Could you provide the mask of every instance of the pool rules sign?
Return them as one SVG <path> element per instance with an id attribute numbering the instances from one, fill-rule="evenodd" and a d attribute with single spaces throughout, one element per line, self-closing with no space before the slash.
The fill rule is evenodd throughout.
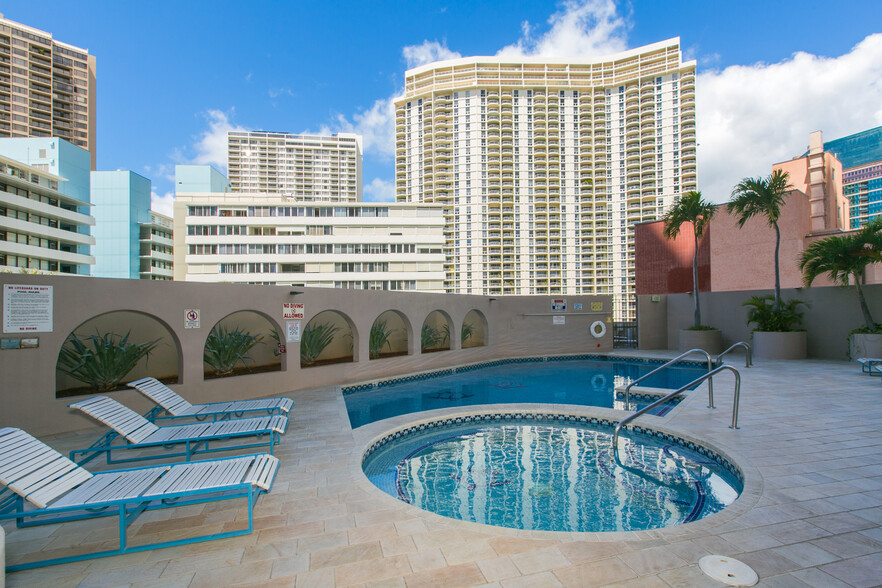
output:
<path id="1" fill-rule="evenodd" d="M 53 287 L 42 285 L 21 285 L 5 284 L 3 294 L 3 333 L 28 333 L 53 332 Z"/>

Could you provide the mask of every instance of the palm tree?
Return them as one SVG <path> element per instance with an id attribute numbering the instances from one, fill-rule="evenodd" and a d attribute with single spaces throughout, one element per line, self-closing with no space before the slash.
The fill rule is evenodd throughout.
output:
<path id="1" fill-rule="evenodd" d="M 866 267 L 874 263 L 882 262 L 882 219 L 878 218 L 856 231 L 848 234 L 830 236 L 810 244 L 800 256 L 799 265 L 803 273 L 803 281 L 806 287 L 810 287 L 815 277 L 826 273 L 833 282 L 841 286 L 848 286 L 851 278 L 854 282 L 867 329 L 872 332 L 878 328 L 870 313 L 861 284 Z"/>
<path id="2" fill-rule="evenodd" d="M 774 267 L 775 277 L 773 310 L 780 311 L 782 307 L 780 285 L 779 255 L 781 234 L 778 222 L 786 193 L 794 188 L 789 183 L 789 176 L 788 172 L 778 169 L 772 172 L 767 178 L 746 178 L 737 184 L 732 193 L 732 199 L 727 206 L 728 212 L 738 216 L 737 227 L 742 228 L 749 219 L 755 216 L 765 217 L 771 227 L 775 229 L 776 239 L 774 257 Z"/>
<path id="3" fill-rule="evenodd" d="M 663 216 L 664 228 L 664 236 L 669 239 L 673 239 L 678 236 L 682 224 L 688 222 L 693 225 L 694 246 L 692 267 L 694 299 L 694 327 L 701 327 L 701 320 L 699 298 L 698 271 L 697 262 L 698 244 L 705 230 L 716 211 L 716 206 L 702 199 L 701 193 L 697 191 L 689 191 L 681 196 L 680 200 Z"/>

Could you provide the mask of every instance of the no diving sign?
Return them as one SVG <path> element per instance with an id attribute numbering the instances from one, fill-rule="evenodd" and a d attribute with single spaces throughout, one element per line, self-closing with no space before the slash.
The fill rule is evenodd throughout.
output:
<path id="1" fill-rule="evenodd" d="M 200 309 L 185 309 L 185 323 L 184 327 L 187 329 L 194 328 L 200 328 Z"/>

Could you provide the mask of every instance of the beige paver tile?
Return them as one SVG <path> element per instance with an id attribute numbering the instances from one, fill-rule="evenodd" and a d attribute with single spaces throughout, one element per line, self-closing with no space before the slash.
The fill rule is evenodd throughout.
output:
<path id="1" fill-rule="evenodd" d="M 875 554 L 841 561 L 821 566 L 820 570 L 842 581 L 859 588 L 867 588 L 878 586 L 880 582 L 880 570 L 882 570 L 882 556 Z"/>
<path id="2" fill-rule="evenodd" d="M 318 570 L 312 570 L 305 573 L 301 573 L 296 576 L 296 588 L 327 588 L 335 585 L 334 568 L 325 568 Z"/>
<path id="3" fill-rule="evenodd" d="M 191 583 L 189 588 L 216 588 L 220 586 L 231 586 L 242 584 L 260 582 L 262 583 L 270 579 L 273 564 L 273 560 L 269 560 L 213 569 L 205 569 L 197 571 Z"/>
<path id="4" fill-rule="evenodd" d="M 303 572 L 309 571 L 310 557 L 306 554 L 295 556 L 287 556 L 273 560 L 272 572 L 270 577 L 274 579 L 294 575 Z"/>
<path id="5" fill-rule="evenodd" d="M 409 574 L 411 570 L 407 556 L 401 555 L 387 558 L 377 559 L 346 564 L 334 568 L 336 586 L 340 587 L 371 582 L 375 582 Z"/>
<path id="6" fill-rule="evenodd" d="M 283 527 L 275 527 L 257 532 L 258 539 L 256 544 L 260 545 L 270 543 L 279 542 L 318 535 L 325 531 L 325 524 L 321 521 L 311 521 L 313 522 L 298 524 L 290 524 Z"/>
<path id="7" fill-rule="evenodd" d="M 601 586 L 637 577 L 636 572 L 616 557 L 553 570 L 554 574 L 564 586 L 574 588 L 596 586 Z"/>
<path id="8" fill-rule="evenodd" d="M 406 583 L 403 577 L 397 577 L 375 582 L 370 582 L 365 584 L 365 588 L 406 588 Z"/>
<path id="9" fill-rule="evenodd" d="M 95 587 L 100 588 L 107 586 L 112 586 L 129 583 L 134 579 L 146 580 L 159 578 L 166 566 L 166 562 L 155 562 L 124 568 L 109 570 L 105 570 L 87 574 L 79 585 L 85 588 Z"/>
<path id="10" fill-rule="evenodd" d="M 625 563 L 641 576 L 655 574 L 662 571 L 687 565 L 687 562 L 665 547 L 654 547 L 648 549 L 621 554 L 618 558 Z"/>
<path id="11" fill-rule="evenodd" d="M 350 546 L 323 550 L 312 552 L 310 558 L 310 570 L 319 569 L 325 567 L 333 567 L 365 560 L 375 560 L 383 557 L 379 542 L 374 542 L 370 543 L 362 543 Z"/>
<path id="12" fill-rule="evenodd" d="M 796 578 L 805 584 L 814 588 L 851 588 L 850 585 L 843 582 L 816 568 L 807 568 L 802 570 L 798 570 L 790 573 L 790 575 Z"/>
<path id="13" fill-rule="evenodd" d="M 783 544 L 783 543 L 764 532 L 762 528 L 753 528 L 729 533 L 721 535 L 722 538 L 744 552 L 777 547 Z"/>
<path id="14" fill-rule="evenodd" d="M 875 553 L 882 552 L 882 543 L 866 536 L 860 533 L 847 533 L 847 534 L 832 536 L 812 541 L 813 544 L 831 553 L 843 558 L 850 558 Z"/>
<path id="15" fill-rule="evenodd" d="M 380 540 L 381 546 L 384 556 L 389 557 L 389 556 L 416 553 L 416 547 L 411 537 L 407 536 L 402 537 L 397 536 Z"/>
<path id="16" fill-rule="evenodd" d="M 420 572 L 445 567 L 447 563 L 442 554 L 440 549 L 436 549 L 422 550 L 415 553 L 408 554 L 408 559 L 410 563 L 411 567 L 414 572 Z"/>
<path id="17" fill-rule="evenodd" d="M 328 533 L 302 538 L 298 540 L 298 553 L 307 553 L 348 546 L 348 537 L 346 533 L 341 531 L 341 532 Z"/>
<path id="18" fill-rule="evenodd" d="M 512 554 L 510 558 L 520 571 L 524 575 L 534 574 L 571 565 L 571 563 L 560 551 L 556 546 L 539 549 Z"/>
<path id="19" fill-rule="evenodd" d="M 501 537 L 494 537 L 489 540 L 490 544 L 499 555 L 508 555 L 558 545 L 559 541 L 549 540 L 543 540 L 506 536 Z"/>
<path id="20" fill-rule="evenodd" d="M 477 565 L 473 563 L 469 563 L 453 566 L 449 566 L 415 573 L 405 577 L 407 588 L 434 588 L 442 586 L 474 586 L 484 584 L 486 580 Z"/>
<path id="21" fill-rule="evenodd" d="M 568 560 L 574 564 L 579 564 L 604 559 L 630 551 L 632 550 L 626 543 L 619 541 L 604 542 L 594 541 L 574 541 L 576 542 L 562 543 L 558 548 L 560 551 Z"/>
<path id="22" fill-rule="evenodd" d="M 501 582 L 503 588 L 551 588 L 564 586 L 552 572 L 542 572 L 538 573 L 509 579 Z"/>
<path id="23" fill-rule="evenodd" d="M 393 522 L 399 535 L 413 535 L 427 532 L 428 530 L 423 519 L 414 518 Z"/>
<path id="24" fill-rule="evenodd" d="M 363 542 L 380 540 L 399 536 L 393 523 L 389 522 L 366 526 L 361 526 L 349 528 L 347 532 L 349 540 L 349 543 L 353 544 Z"/>
<path id="25" fill-rule="evenodd" d="M 497 554 L 492 548 L 487 541 L 470 541 L 451 545 L 447 545 L 441 548 L 442 553 L 449 565 L 456 565 L 483 559 L 497 558 Z"/>
<path id="26" fill-rule="evenodd" d="M 168 562 L 161 575 L 171 577 L 199 571 L 205 569 L 211 569 L 232 566 L 239 564 L 242 560 L 244 549 L 238 549 L 226 551 L 205 553 L 177 558 Z"/>
<path id="27" fill-rule="evenodd" d="M 521 572 L 508 556 L 487 559 L 476 562 L 488 582 L 495 582 L 512 578 L 519 576 Z"/>
<path id="28" fill-rule="evenodd" d="M 245 547 L 241 562 L 245 563 L 283 557 L 289 557 L 297 554 L 297 540 L 288 541 Z"/>
<path id="29" fill-rule="evenodd" d="M 162 577 L 150 580 L 132 582 L 131 588 L 188 588 L 192 582 L 195 572 L 187 574 L 171 577 Z"/>
<path id="30" fill-rule="evenodd" d="M 839 557 L 809 542 L 803 542 L 784 546 L 773 549 L 772 551 L 787 558 L 802 567 L 816 566 L 833 562 L 839 560 Z"/>

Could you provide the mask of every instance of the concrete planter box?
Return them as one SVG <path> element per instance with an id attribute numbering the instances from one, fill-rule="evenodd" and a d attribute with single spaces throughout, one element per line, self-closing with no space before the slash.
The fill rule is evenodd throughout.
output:
<path id="1" fill-rule="evenodd" d="M 855 360 L 862 357 L 877 358 L 882 358 L 882 334 L 852 334 L 849 339 L 849 351 L 851 360 Z"/>
<path id="2" fill-rule="evenodd" d="M 807 331 L 771 332 L 753 331 L 753 356 L 758 358 L 791 360 L 806 359 L 807 355 Z"/>
<path id="3" fill-rule="evenodd" d="M 693 349 L 702 349 L 715 356 L 723 351 L 721 330 L 693 330 L 681 329 L 679 332 L 679 343 L 678 348 L 681 353 Z"/>

